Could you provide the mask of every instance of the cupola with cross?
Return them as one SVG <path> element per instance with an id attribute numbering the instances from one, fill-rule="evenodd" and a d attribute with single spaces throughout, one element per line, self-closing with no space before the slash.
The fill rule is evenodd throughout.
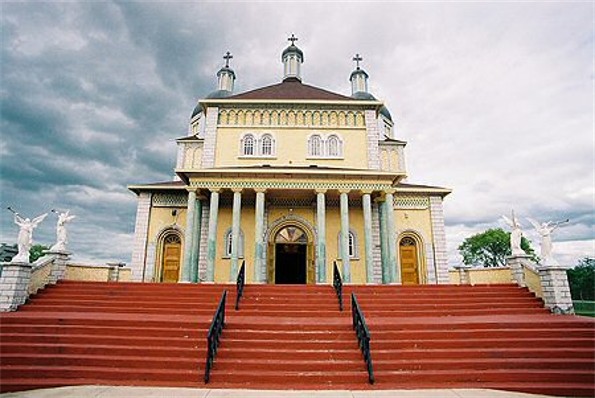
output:
<path id="1" fill-rule="evenodd" d="M 284 66 L 284 74 L 283 81 L 296 79 L 295 80 L 301 81 L 301 65 L 304 59 L 303 52 L 294 44 L 298 39 L 292 34 L 288 40 L 292 43 L 282 52 L 282 62 Z"/>

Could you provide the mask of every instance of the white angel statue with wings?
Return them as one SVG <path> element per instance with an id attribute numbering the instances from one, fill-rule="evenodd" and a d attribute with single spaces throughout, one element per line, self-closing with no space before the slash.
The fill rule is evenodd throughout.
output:
<path id="1" fill-rule="evenodd" d="M 518 219 L 515 215 L 513 209 L 512 214 L 512 218 L 510 219 L 504 215 L 502 215 L 502 219 L 510 226 L 511 230 L 510 242 L 512 255 L 521 255 L 525 254 L 521 247 L 521 243 L 523 234 L 521 229 L 522 225 L 520 223 Z"/>
<path id="2" fill-rule="evenodd" d="M 540 245 L 541 251 L 540 255 L 542 263 L 547 264 L 557 264 L 556 260 L 553 259 L 552 254 L 553 246 L 551 236 L 552 232 L 556 229 L 561 225 L 565 223 L 569 222 L 569 219 L 563 221 L 555 222 L 550 221 L 541 223 L 531 218 L 526 218 L 533 226 L 535 230 L 541 237 L 541 241 Z"/>
<path id="3" fill-rule="evenodd" d="M 33 244 L 32 234 L 34 229 L 47 217 L 47 213 L 41 215 L 32 219 L 21 217 L 18 213 L 14 212 L 14 221 L 20 228 L 17 239 L 18 253 L 10 262 L 22 262 L 29 263 L 29 251 Z"/>

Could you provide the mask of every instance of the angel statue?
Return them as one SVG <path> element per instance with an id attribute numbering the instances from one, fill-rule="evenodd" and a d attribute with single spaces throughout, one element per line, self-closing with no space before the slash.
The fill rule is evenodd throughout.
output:
<path id="1" fill-rule="evenodd" d="M 555 222 L 550 221 L 541 223 L 531 218 L 526 218 L 533 226 L 536 231 L 541 237 L 541 244 L 540 242 L 541 250 L 540 256 L 543 264 L 557 264 L 556 260 L 552 256 L 552 251 L 553 247 L 551 237 L 552 232 L 556 229 L 561 225 L 565 223 L 569 222 L 569 219 L 563 221 Z"/>
<path id="2" fill-rule="evenodd" d="M 70 210 L 60 213 L 53 209 L 52 208 L 52 212 L 58 214 L 58 219 L 56 229 L 57 240 L 55 244 L 49 249 L 52 251 L 66 251 L 66 245 L 68 242 L 67 237 L 67 233 L 66 224 L 77 217 L 70 214 Z"/>
<path id="3" fill-rule="evenodd" d="M 10 261 L 14 263 L 19 262 L 29 263 L 29 251 L 32 247 L 33 241 L 32 237 L 33 231 L 46 217 L 47 213 L 41 215 L 32 219 L 22 217 L 16 212 L 10 208 L 7 208 L 14 213 L 14 221 L 20 228 L 17 239 L 18 251 L 17 255 Z"/>
<path id="4" fill-rule="evenodd" d="M 526 254 L 521 247 L 521 243 L 523 234 L 521 229 L 522 225 L 520 223 L 518 219 L 515 215 L 514 210 L 512 210 L 511 219 L 502 214 L 502 219 L 510 226 L 511 230 L 510 240 L 511 250 L 513 256 Z"/>

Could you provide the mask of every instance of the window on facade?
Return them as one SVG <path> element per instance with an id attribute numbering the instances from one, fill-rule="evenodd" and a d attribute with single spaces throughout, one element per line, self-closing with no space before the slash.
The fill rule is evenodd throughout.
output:
<path id="1" fill-rule="evenodd" d="M 273 153 L 273 141 L 271 136 L 270 135 L 266 135 L 262 137 L 261 146 L 261 155 L 266 156 L 271 156 Z"/>
<path id="2" fill-rule="evenodd" d="M 322 141 L 321 137 L 317 135 L 314 135 L 310 137 L 309 148 L 309 155 L 312 156 L 321 156 L 323 155 L 322 150 Z"/>
<path id="3" fill-rule="evenodd" d="M 225 242 L 225 248 L 224 257 L 228 258 L 231 257 L 232 249 L 232 239 L 233 237 L 231 227 L 226 234 L 224 242 Z M 238 257 L 241 258 L 244 256 L 244 239 L 243 234 L 240 230 L 239 238 L 238 253 Z"/>
<path id="4" fill-rule="evenodd" d="M 242 155 L 249 156 L 253 156 L 255 153 L 255 141 L 253 136 L 251 135 L 245 135 L 242 141 Z"/>
<path id="5" fill-rule="evenodd" d="M 328 138 L 328 156 L 331 157 L 339 157 L 340 155 L 340 142 L 337 136 L 333 135 Z"/>
<path id="6" fill-rule="evenodd" d="M 354 258 L 358 258 L 358 252 L 357 241 L 355 233 L 353 231 L 349 231 L 348 238 L 348 248 L 349 258 L 354 259 Z M 338 238 L 338 246 L 339 260 L 341 257 L 341 234 L 339 231 Z"/>

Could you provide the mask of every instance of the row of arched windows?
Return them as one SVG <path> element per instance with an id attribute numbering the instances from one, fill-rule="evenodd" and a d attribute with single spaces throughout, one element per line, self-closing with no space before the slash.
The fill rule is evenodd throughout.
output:
<path id="1" fill-rule="evenodd" d="M 335 134 L 326 136 L 318 134 L 313 134 L 308 138 L 307 147 L 308 157 L 319 158 L 343 158 L 343 142 L 339 136 Z M 276 155 L 276 143 L 274 137 L 270 134 L 264 134 L 260 136 L 252 133 L 248 133 L 242 136 L 240 144 L 240 156 L 267 157 L 272 157 Z"/>

